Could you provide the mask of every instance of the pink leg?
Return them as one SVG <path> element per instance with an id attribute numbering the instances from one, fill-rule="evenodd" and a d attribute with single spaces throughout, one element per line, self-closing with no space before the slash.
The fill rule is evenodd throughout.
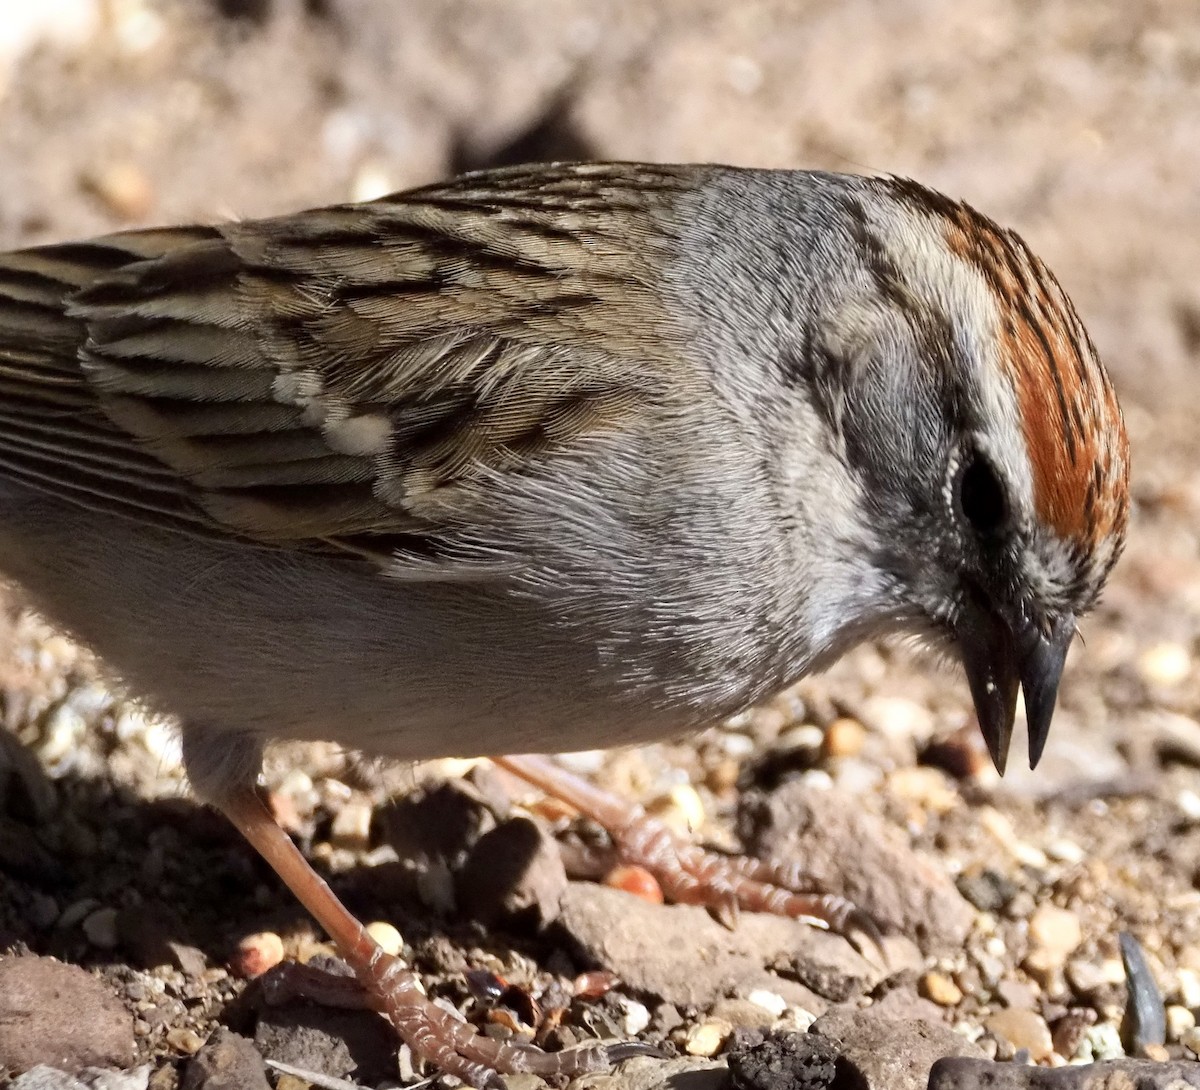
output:
<path id="1" fill-rule="evenodd" d="M 386 1017 L 414 1053 L 474 1087 L 503 1088 L 500 1075 L 526 1072 L 544 1076 L 572 1077 L 603 1070 L 632 1055 L 657 1053 L 656 1049 L 633 1042 L 611 1046 L 596 1045 L 558 1053 L 547 1053 L 535 1047 L 499 1041 L 484 1036 L 425 997 L 415 976 L 396 958 L 384 952 L 321 879 L 275 821 L 252 788 L 236 792 L 220 804 L 223 811 L 336 943 L 367 995 L 367 1003 Z M 352 1005 L 341 986 L 336 987 L 338 1005 Z"/>
<path id="2" fill-rule="evenodd" d="M 846 936 L 867 955 L 883 957 L 880 932 L 870 917 L 844 898 L 799 891 L 800 869 L 740 856 L 723 856 L 680 841 L 663 822 L 647 814 L 643 809 L 576 776 L 541 755 L 493 757 L 494 763 L 570 805 L 605 828 L 623 862 L 641 864 L 655 875 L 668 898 L 680 903 L 706 905 L 727 913 L 740 908 L 803 919 Z"/>

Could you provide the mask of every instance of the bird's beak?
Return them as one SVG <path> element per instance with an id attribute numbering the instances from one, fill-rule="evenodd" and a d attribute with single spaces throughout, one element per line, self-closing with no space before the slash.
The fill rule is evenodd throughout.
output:
<path id="1" fill-rule="evenodd" d="M 964 607 L 954 628 L 982 732 L 998 773 L 1004 774 L 1011 738 L 1018 688 L 1023 689 L 1028 725 L 1030 768 L 1036 767 L 1046 743 L 1066 654 L 1075 632 L 1075 617 L 1068 615 L 1059 618 L 1047 634 L 1026 617 L 1011 619 L 982 600 L 972 599 Z"/>

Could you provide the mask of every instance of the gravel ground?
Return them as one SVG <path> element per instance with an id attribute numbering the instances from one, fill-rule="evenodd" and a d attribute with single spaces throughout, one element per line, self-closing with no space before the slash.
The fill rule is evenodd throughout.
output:
<path id="1" fill-rule="evenodd" d="M 987 765 L 961 676 L 897 647 L 865 648 L 768 705 L 696 738 L 631 752 L 577 755 L 571 763 L 715 844 L 802 856 L 815 878 L 858 899 L 893 931 L 884 973 L 837 938 L 746 916 L 731 930 L 694 909 L 657 906 L 564 874 L 550 834 L 577 845 L 592 833 L 490 769 L 458 762 L 392 769 L 328 747 L 279 747 L 265 774 L 277 814 L 352 906 L 398 944 L 435 993 L 499 1034 L 527 1025 L 553 1044 L 612 1034 L 668 1043 L 694 1067 L 732 1047 L 743 1078 L 758 1030 L 814 1028 L 871 1087 L 921 1087 L 936 1056 L 1033 1060 L 1045 1068 L 1136 1054 L 1183 1061 L 1200 1054 L 1200 672 L 1194 668 L 1200 624 L 1200 438 L 1193 423 L 1200 324 L 1200 24 L 1176 4 L 1031 5 L 1014 0 L 943 0 L 637 4 L 232 0 L 184 5 L 132 0 L 57 0 L 0 27 L 0 245 L 13 246 L 146 224 L 258 214 L 384 192 L 492 161 L 557 156 L 695 159 L 912 173 L 1018 226 L 1071 290 L 1122 390 L 1134 447 L 1134 517 L 1128 554 L 1070 657 L 1056 724 L 1042 766 L 998 780 Z M 220 818 L 189 801 L 173 732 L 104 685 L 88 656 L 7 598 L 0 607 L 0 950 L 36 958 L 0 957 L 0 1082 L 39 1059 L 74 1072 L 91 1065 L 128 1073 L 126 1088 L 219 1085 L 263 1085 L 262 1056 L 374 1086 L 401 1078 L 406 1060 L 375 1016 L 292 1004 L 268 1007 L 249 975 L 282 952 L 317 963 L 330 952 L 301 911 Z M 1130 934 L 1163 998 L 1131 1019 L 1120 933 Z M 527 855 L 531 875 L 504 888 L 480 861 Z M 814 1057 L 789 1086 L 830 1086 Z M 271 1085 L 298 1090 L 312 1078 L 271 1071 Z M 636 1064 L 624 1084 L 651 1085 Z"/>

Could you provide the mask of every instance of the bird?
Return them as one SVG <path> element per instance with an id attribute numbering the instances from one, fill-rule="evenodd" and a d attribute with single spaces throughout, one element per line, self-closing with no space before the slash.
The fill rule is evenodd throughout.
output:
<path id="1" fill-rule="evenodd" d="M 0 571 L 34 607 L 92 649 L 130 692 L 181 722 L 183 762 L 196 795 L 226 813 L 333 938 L 378 1008 L 419 1055 L 476 1086 L 497 1085 L 498 1073 L 580 1074 L 637 1052 L 636 1043 L 549 1053 L 483 1038 L 423 997 L 414 977 L 381 950 L 309 866 L 255 793 L 264 747 L 272 739 L 320 739 L 403 760 L 486 754 L 606 822 L 619 845 L 663 865 L 681 899 L 730 898 L 759 907 L 779 893 L 763 864 L 720 864 L 664 837 L 648 817 L 533 754 L 644 742 L 702 729 L 769 697 L 867 640 L 906 633 L 961 660 L 990 755 L 1003 773 L 1019 694 L 1024 693 L 1032 765 L 1044 749 L 1068 648 L 1120 555 L 1128 521 L 1128 442 L 1114 388 L 1068 295 L 1022 239 L 964 203 L 899 176 L 613 162 L 528 165 L 478 172 L 373 200 L 260 219 L 133 231 L 0 254 Z M 791 894 L 794 913 L 849 927 L 856 916 L 838 899 Z"/>

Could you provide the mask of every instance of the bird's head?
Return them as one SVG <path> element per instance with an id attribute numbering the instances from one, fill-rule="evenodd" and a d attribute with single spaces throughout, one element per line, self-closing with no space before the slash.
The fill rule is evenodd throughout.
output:
<path id="1" fill-rule="evenodd" d="M 1112 386 L 1072 305 L 1054 277 L 1019 237 L 966 206 L 902 179 L 869 179 L 840 198 L 855 271 L 841 284 L 808 349 L 808 382 L 857 483 L 864 523 L 872 527 L 872 565 L 891 600 L 895 624 L 957 651 L 966 671 L 983 734 L 998 770 L 1005 768 L 1019 688 L 1025 695 L 1031 764 L 1036 764 L 1045 744 L 1065 657 L 1079 618 L 1092 607 L 1122 549 L 1128 514 L 1128 455 L 1125 428 Z"/>

